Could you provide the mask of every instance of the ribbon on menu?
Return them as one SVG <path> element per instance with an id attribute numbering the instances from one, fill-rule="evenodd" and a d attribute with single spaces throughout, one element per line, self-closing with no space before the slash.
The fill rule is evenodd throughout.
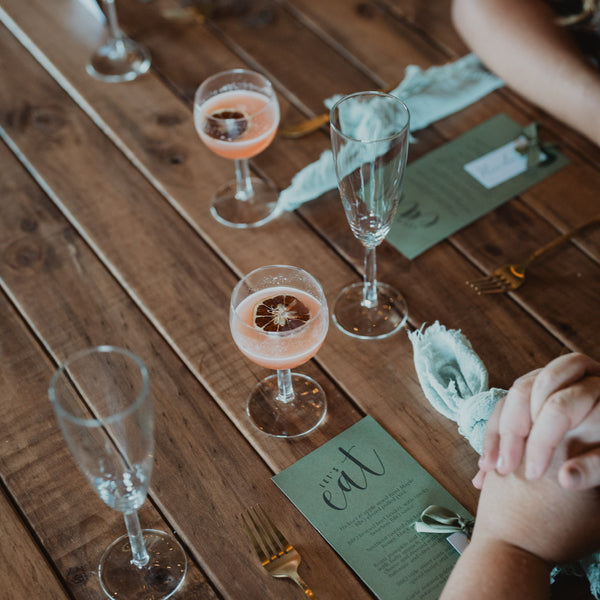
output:
<path id="1" fill-rule="evenodd" d="M 523 129 L 521 136 L 521 141 L 515 146 L 515 150 L 523 156 L 527 156 L 527 168 L 531 168 L 551 161 L 553 157 L 552 150 L 556 148 L 556 144 L 549 143 L 542 144 L 539 140 L 538 135 L 538 124 L 534 122 Z"/>
<path id="2" fill-rule="evenodd" d="M 430 505 L 421 513 L 420 520 L 415 523 L 415 529 L 421 533 L 451 533 L 460 531 L 466 535 L 470 541 L 472 534 L 475 521 L 471 518 L 465 518 L 451 510 L 441 506 L 435 505 Z"/>

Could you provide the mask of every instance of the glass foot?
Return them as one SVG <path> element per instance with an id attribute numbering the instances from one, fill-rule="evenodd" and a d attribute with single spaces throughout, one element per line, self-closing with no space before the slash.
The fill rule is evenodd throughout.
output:
<path id="1" fill-rule="evenodd" d="M 277 399 L 278 389 L 276 374 L 263 379 L 253 390 L 248 398 L 247 411 L 251 421 L 258 429 L 267 434 L 275 437 L 288 438 L 298 437 L 310 433 L 323 422 L 327 409 L 325 393 L 319 384 L 310 377 L 292 372 L 291 377 L 296 399 L 286 404 Z"/>
<path id="2" fill-rule="evenodd" d="M 406 303 L 403 296 L 389 285 L 377 282 L 378 298 L 376 307 L 370 308 L 363 306 L 363 283 L 357 283 L 343 289 L 335 300 L 333 312 L 333 320 L 340 329 L 351 336 L 363 339 L 374 339 L 386 337 L 396 332 L 405 324 L 408 315 Z"/>
<path id="3" fill-rule="evenodd" d="M 107 82 L 117 82 L 130 81 L 149 70 L 151 62 L 147 49 L 128 38 L 125 37 L 117 40 L 110 40 L 95 52 L 86 68 L 88 74 L 99 80 Z"/>
<path id="4" fill-rule="evenodd" d="M 254 195 L 247 199 L 240 199 L 236 197 L 236 186 L 235 182 L 228 183 L 218 189 L 211 203 L 211 212 L 214 218 L 222 224 L 236 228 L 258 227 L 268 222 L 274 217 L 278 197 L 277 190 L 267 182 L 257 178 L 251 178 Z"/>
<path id="5" fill-rule="evenodd" d="M 162 531 L 144 529 L 143 533 L 146 549 L 151 558 L 145 567 L 138 568 L 131 562 L 132 554 L 128 536 L 124 535 L 112 543 L 105 551 L 100 562 L 99 575 L 102 589 L 109 598 L 126 598 L 130 600 L 160 600 L 168 598 L 179 588 L 185 577 L 187 566 L 185 551 L 174 537 Z"/>

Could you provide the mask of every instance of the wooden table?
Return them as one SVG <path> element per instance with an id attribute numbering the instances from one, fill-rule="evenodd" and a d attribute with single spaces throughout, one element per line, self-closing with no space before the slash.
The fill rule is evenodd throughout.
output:
<path id="1" fill-rule="evenodd" d="M 303 554 L 302 573 L 320 599 L 374 597 L 271 482 L 270 477 L 370 413 L 442 484 L 472 512 L 478 496 L 470 483 L 478 458 L 452 422 L 438 414 L 423 396 L 414 370 L 411 345 L 404 331 L 384 341 L 354 341 L 332 326 L 318 357 L 299 370 L 317 377 L 328 394 L 329 418 L 315 433 L 293 442 L 271 438 L 251 428 L 245 413 L 245 396 L 266 371 L 244 359 L 227 330 L 230 292 L 241 275 L 263 264 L 290 263 L 307 269 L 322 282 L 329 300 L 346 284 L 361 277 L 362 250 L 349 231 L 336 190 L 259 229 L 235 230 L 216 224 L 208 212 L 212 190 L 232 176 L 232 163 L 212 155 L 200 142 L 192 123 L 192 95 L 201 81 L 217 71 L 242 65 L 262 71 L 274 82 L 280 100 L 283 126 L 323 110 L 322 100 L 330 95 L 395 84 L 410 63 L 424 68 L 456 59 L 468 52 L 449 23 L 449 1 L 393 0 L 258 0 L 254 2 L 223 2 L 211 18 L 166 18 L 164 10 L 179 6 L 176 0 L 117 0 L 122 29 L 152 51 L 152 71 L 130 84 L 104 84 L 90 78 L 83 67 L 102 37 L 103 25 L 79 0 L 0 0 L 0 28 L 0 217 L 0 401 L 1 413 L 0 575 L 4 598 L 103 598 L 95 570 L 102 550 L 124 530 L 121 515 L 105 506 L 85 481 L 68 452 L 47 399 L 47 384 L 57 364 L 75 350 L 104 342 L 127 347 L 141 356 L 149 366 L 156 405 L 156 459 L 150 496 L 140 514 L 143 525 L 174 530 L 185 545 L 191 563 L 185 586 L 176 598 L 301 598 L 302 592 L 290 582 L 271 580 L 258 563 L 237 515 L 257 501 L 277 514 L 277 523 Z M 600 358 L 600 227 L 584 233 L 562 250 L 536 265 L 527 284 L 514 294 L 477 297 L 463 282 L 523 255 L 599 212 L 600 150 L 504 88 L 419 133 L 408 159 L 412 161 L 502 111 L 524 125 L 537 119 L 544 139 L 559 140 L 570 165 L 410 262 L 387 243 L 378 252 L 380 278 L 406 292 L 410 329 L 435 320 L 464 332 L 489 369 L 491 386 L 508 387 L 513 379 L 571 348 Z M 301 140 L 278 139 L 252 163 L 255 171 L 284 189 L 296 172 L 317 158 L 330 143 L 325 129 Z"/>

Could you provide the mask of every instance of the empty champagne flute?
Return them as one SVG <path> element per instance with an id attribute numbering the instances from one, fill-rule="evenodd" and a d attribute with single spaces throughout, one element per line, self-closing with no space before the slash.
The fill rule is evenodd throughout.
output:
<path id="1" fill-rule="evenodd" d="M 305 375 L 290 372 L 294 368 L 305 363 L 315 355 L 324 341 L 328 328 L 328 308 L 322 288 L 316 279 L 300 268 L 282 265 L 260 267 L 241 279 L 233 290 L 230 307 L 230 329 L 236 345 L 247 358 L 260 365 L 277 371 L 276 375 L 271 375 L 259 382 L 248 397 L 247 412 L 253 424 L 263 432 L 276 437 L 298 437 L 315 429 L 324 419 L 327 407 L 324 391 L 315 380 Z"/>
<path id="2" fill-rule="evenodd" d="M 196 91 L 194 103 L 194 119 L 195 127 L 203 143 L 217 155 L 234 160 L 236 179 L 220 187 L 213 196 L 211 203 L 211 213 L 216 220 L 225 225 L 238 228 L 257 227 L 269 221 L 275 214 L 278 194 L 276 188 L 266 181 L 251 177 L 248 160 L 266 149 L 274 138 L 280 119 L 279 105 L 271 83 L 259 73 L 243 69 L 235 69 L 218 73 L 205 80 Z"/>
<path id="3" fill-rule="evenodd" d="M 107 38 L 103 44 L 92 56 L 86 68 L 87 72 L 95 78 L 107 82 L 115 82 L 130 81 L 149 70 L 151 59 L 147 49 L 124 35 L 119 26 L 116 11 L 115 0 L 101 0 L 107 22 Z"/>
<path id="4" fill-rule="evenodd" d="M 389 285 L 376 281 L 376 247 L 384 240 L 390 229 L 401 194 L 402 182 L 406 166 L 409 138 L 409 113 L 407 107 L 395 96 L 378 92 L 361 92 L 344 97 L 333 106 L 330 117 L 331 124 L 330 131 L 338 185 L 346 216 L 353 234 L 365 246 L 364 281 L 344 288 L 335 301 L 333 311 L 334 322 L 344 332 L 354 337 L 368 339 L 386 337 L 399 330 L 407 320 L 407 309 L 404 297 Z"/>
<path id="5" fill-rule="evenodd" d="M 146 498 L 153 464 L 154 446 L 154 419 L 148 372 L 142 360 L 129 351 L 112 346 L 105 345 L 84 350 L 71 356 L 57 369 L 50 382 L 49 395 L 59 424 L 70 451 L 93 488 L 108 506 L 123 513 L 128 533 L 114 541 L 105 551 L 99 563 L 99 580 L 107 597 L 145 600 L 149 598 L 156 600 L 169 598 L 183 582 L 188 567 L 185 552 L 173 536 L 162 531 L 141 529 L 137 513 Z"/>

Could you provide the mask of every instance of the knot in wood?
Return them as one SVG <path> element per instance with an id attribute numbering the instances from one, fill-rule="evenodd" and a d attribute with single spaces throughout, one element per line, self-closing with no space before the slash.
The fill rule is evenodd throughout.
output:
<path id="1" fill-rule="evenodd" d="M 79 566 L 77 567 L 72 567 L 67 570 L 66 577 L 68 583 L 74 586 L 81 586 L 86 584 L 89 579 L 89 572 L 83 567 Z"/>

